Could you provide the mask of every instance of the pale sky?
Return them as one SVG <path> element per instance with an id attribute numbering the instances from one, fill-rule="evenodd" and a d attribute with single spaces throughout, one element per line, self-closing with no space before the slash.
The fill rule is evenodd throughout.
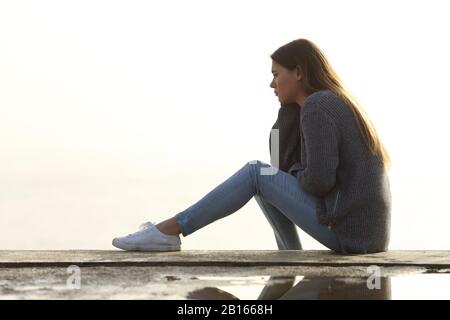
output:
<path id="1" fill-rule="evenodd" d="M 321 48 L 345 83 L 364 106 L 391 155 L 393 163 L 390 173 L 393 198 L 391 249 L 449 249 L 450 241 L 447 229 L 450 224 L 449 193 L 448 189 L 450 154 L 448 148 L 450 104 L 446 96 L 450 63 L 448 6 L 446 1 L 160 1 L 0 1 L 0 140 L 2 148 L 0 162 L 0 249 L 47 249 L 92 248 L 111 249 L 110 238 L 134 231 L 139 224 L 149 220 L 160 220 L 188 207 L 251 159 L 269 160 L 268 138 L 280 105 L 271 88 L 271 61 L 269 55 L 281 45 L 298 38 L 309 38 Z M 255 201 L 251 200 L 242 210 L 184 239 L 184 249 L 276 249 L 273 234 Z M 306 249 L 324 249 L 321 245 L 302 234 Z M 249 227 L 254 237 L 248 237 Z"/>

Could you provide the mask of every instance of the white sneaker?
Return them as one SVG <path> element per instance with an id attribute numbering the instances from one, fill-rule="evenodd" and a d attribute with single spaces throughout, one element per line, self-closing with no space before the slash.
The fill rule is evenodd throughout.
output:
<path id="1" fill-rule="evenodd" d="M 153 222 L 146 222 L 140 226 L 140 230 L 136 232 L 123 237 L 113 238 L 112 245 L 120 249 L 131 251 L 180 251 L 181 241 L 179 235 L 166 235 L 159 230 Z"/>

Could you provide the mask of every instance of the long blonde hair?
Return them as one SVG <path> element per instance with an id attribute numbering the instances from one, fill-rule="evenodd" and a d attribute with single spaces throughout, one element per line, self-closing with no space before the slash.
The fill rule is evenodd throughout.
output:
<path id="1" fill-rule="evenodd" d="M 301 82 L 307 94 L 311 94 L 317 91 L 328 89 L 343 99 L 345 103 L 349 106 L 356 119 L 357 124 L 367 146 L 372 154 L 378 156 L 382 161 L 385 169 L 390 169 L 391 165 L 391 160 L 387 150 L 381 141 L 374 126 L 365 110 L 345 86 L 343 82 L 328 61 L 324 54 L 316 44 L 306 39 L 297 39 L 282 46 L 270 55 L 271 59 L 286 68 L 292 70 L 299 66 L 302 72 Z"/>

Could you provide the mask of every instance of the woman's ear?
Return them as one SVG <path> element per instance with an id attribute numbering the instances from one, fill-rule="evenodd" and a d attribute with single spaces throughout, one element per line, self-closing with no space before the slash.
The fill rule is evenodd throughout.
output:
<path id="1" fill-rule="evenodd" d="M 303 75 L 303 71 L 300 65 L 296 65 L 295 71 L 296 73 L 295 75 L 297 79 L 297 81 L 300 81 L 302 79 Z"/>

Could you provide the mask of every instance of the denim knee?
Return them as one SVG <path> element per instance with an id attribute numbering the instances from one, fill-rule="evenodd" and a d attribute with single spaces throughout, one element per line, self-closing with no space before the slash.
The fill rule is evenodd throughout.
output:
<path id="1" fill-rule="evenodd" d="M 259 160 L 249 160 L 246 165 L 256 170 L 256 174 L 263 175 L 275 175 L 278 171 L 279 169 L 263 161 Z"/>
<path id="2" fill-rule="evenodd" d="M 261 165 L 262 163 L 262 161 L 258 160 L 251 160 L 247 162 L 247 165 L 251 165 L 252 164 L 257 165 Z"/>
<path id="3" fill-rule="evenodd" d="M 263 161 L 259 160 L 251 160 L 247 162 L 247 165 L 254 165 L 259 168 L 262 167 L 267 167 L 271 166 L 271 165 Z"/>

